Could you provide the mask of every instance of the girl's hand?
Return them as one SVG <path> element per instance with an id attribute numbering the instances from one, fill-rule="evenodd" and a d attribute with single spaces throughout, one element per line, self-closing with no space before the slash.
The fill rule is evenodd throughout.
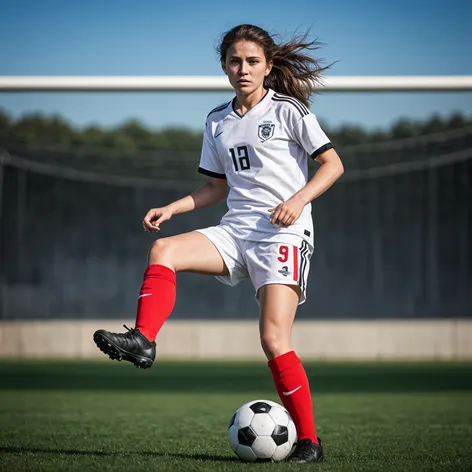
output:
<path id="1" fill-rule="evenodd" d="M 167 207 L 161 208 L 154 208 L 149 210 L 145 216 L 143 222 L 142 222 L 144 230 L 148 232 L 156 232 L 160 231 L 160 223 L 164 222 L 169 220 L 173 215 L 172 211 Z"/>
<path id="2" fill-rule="evenodd" d="M 291 198 L 275 207 L 267 210 L 272 213 L 270 220 L 270 224 L 276 224 L 287 227 L 293 224 L 299 217 L 302 212 L 305 205 L 300 199 L 295 199 Z"/>

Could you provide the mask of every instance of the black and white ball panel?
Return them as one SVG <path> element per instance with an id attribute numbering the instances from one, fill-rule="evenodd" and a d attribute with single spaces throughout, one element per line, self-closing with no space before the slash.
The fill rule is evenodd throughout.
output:
<path id="1" fill-rule="evenodd" d="M 238 434 L 238 441 L 240 445 L 248 446 L 252 446 L 257 437 L 257 436 L 251 427 L 252 426 L 248 426 L 243 428 L 239 429 Z"/>
<path id="2" fill-rule="evenodd" d="M 272 438 L 277 446 L 279 446 L 287 442 L 288 442 L 289 436 L 288 430 L 287 426 L 284 426 L 276 425 L 274 430 L 271 435 Z"/>
<path id="3" fill-rule="evenodd" d="M 257 401 L 252 404 L 248 407 L 256 414 L 259 413 L 268 413 L 271 409 L 273 407 L 266 402 L 258 401 Z"/>

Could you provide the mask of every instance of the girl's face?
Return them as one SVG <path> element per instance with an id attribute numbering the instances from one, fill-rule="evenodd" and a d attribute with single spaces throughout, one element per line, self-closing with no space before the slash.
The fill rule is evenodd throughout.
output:
<path id="1" fill-rule="evenodd" d="M 269 74 L 272 68 L 272 62 L 267 63 L 263 48 L 256 43 L 250 41 L 242 40 L 234 43 L 227 51 L 225 63 L 223 68 L 229 79 L 230 83 L 237 93 L 248 95 L 263 87 L 264 78 Z"/>

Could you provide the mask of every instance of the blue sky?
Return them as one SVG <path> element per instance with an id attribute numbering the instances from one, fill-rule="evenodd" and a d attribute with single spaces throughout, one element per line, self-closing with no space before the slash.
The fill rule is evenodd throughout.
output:
<path id="1" fill-rule="evenodd" d="M 393 2 L 361 0 L 356 1 L 274 0 L 268 2 L 241 0 L 237 2 L 209 1 L 137 1 L 107 0 L 55 1 L 0 0 L 1 27 L 0 32 L 0 75 L 222 75 L 213 47 L 223 32 L 239 23 L 253 23 L 287 38 L 297 29 L 301 32 L 311 26 L 313 34 L 325 44 L 319 54 L 328 63 L 336 62 L 325 75 L 472 75 L 472 7 L 470 1 L 400 0 Z M 176 125 L 201 130 L 209 109 L 232 97 L 230 93 L 158 93 L 0 93 L 0 106 L 16 118 L 27 112 L 38 111 L 48 114 L 58 113 L 79 126 L 95 123 L 109 127 L 136 117 L 154 129 Z M 371 127 L 384 127 L 401 116 L 420 120 L 434 113 L 445 115 L 459 110 L 472 117 L 472 93 L 326 93 L 316 98 L 311 110 L 331 126 L 353 123 Z"/>

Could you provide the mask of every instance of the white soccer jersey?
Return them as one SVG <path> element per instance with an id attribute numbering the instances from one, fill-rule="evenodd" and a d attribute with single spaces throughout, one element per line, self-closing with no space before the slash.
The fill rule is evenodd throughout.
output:
<path id="1" fill-rule="evenodd" d="M 271 214 L 268 210 L 287 200 L 307 184 L 308 174 L 308 157 L 315 158 L 333 146 L 319 125 L 316 118 L 300 101 L 269 89 L 263 99 L 243 116 L 233 110 L 233 101 L 212 110 L 208 116 L 205 128 L 199 172 L 212 177 L 227 178 L 229 189 L 227 200 L 228 210 L 219 224 L 236 237 L 254 241 L 283 241 L 284 235 L 291 234 L 300 235 L 313 246 L 313 224 L 311 212 L 311 204 L 306 205 L 298 220 L 290 227 L 281 227 L 270 223 Z"/>

